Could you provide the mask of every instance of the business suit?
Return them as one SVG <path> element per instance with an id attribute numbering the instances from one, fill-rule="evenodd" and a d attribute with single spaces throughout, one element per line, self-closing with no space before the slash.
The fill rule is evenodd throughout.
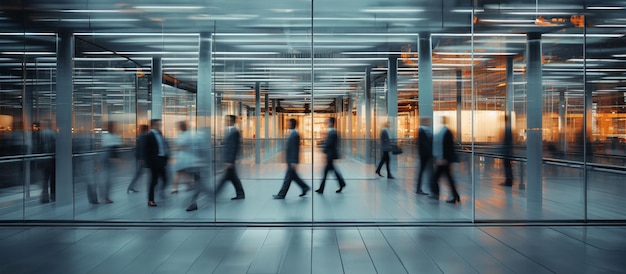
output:
<path id="1" fill-rule="evenodd" d="M 422 191 L 422 178 L 425 172 L 426 172 L 432 175 L 432 156 L 433 158 L 432 150 L 433 140 L 432 131 L 429 127 L 425 126 L 420 126 L 418 130 L 418 151 L 420 159 L 420 167 L 417 182 L 416 193 L 421 194 L 427 194 Z"/>
<path id="2" fill-rule="evenodd" d="M 147 133 L 143 149 L 144 155 L 144 159 L 146 166 L 151 170 L 151 177 L 148 200 L 150 205 L 154 207 L 154 194 L 155 188 L 158 182 L 158 178 L 161 177 L 163 188 L 165 187 L 167 180 L 167 175 L 166 168 L 169 157 L 169 155 L 167 143 L 162 135 L 158 130 L 153 129 Z M 162 147 L 158 144 L 162 143 Z"/>
<path id="3" fill-rule="evenodd" d="M 285 197 L 288 191 L 292 181 L 295 181 L 302 190 L 302 194 L 299 196 L 304 196 L 310 188 L 299 176 L 295 168 L 299 162 L 300 141 L 300 137 L 298 133 L 295 129 L 292 129 L 287 141 L 287 148 L 285 154 L 287 166 L 287 171 L 281 188 L 277 195 L 274 196 L 274 198 L 280 199 Z"/>
<path id="4" fill-rule="evenodd" d="M 433 157 L 435 161 L 435 171 L 432 180 L 432 198 L 439 199 L 439 189 L 438 180 L 441 175 L 445 175 L 448 180 L 453 197 L 453 198 L 446 202 L 453 203 L 460 202 L 460 198 L 455 186 L 455 182 L 450 172 L 450 166 L 453 162 L 457 162 L 457 157 L 454 148 L 453 136 L 450 130 L 444 125 L 441 130 L 434 136 L 433 149 Z"/>
<path id="5" fill-rule="evenodd" d="M 389 154 L 392 149 L 392 147 L 389 135 L 388 130 L 387 128 L 384 128 L 381 133 L 381 151 L 382 157 L 380 162 L 376 170 L 376 174 L 377 174 L 382 177 L 380 173 L 381 167 L 382 169 L 383 164 L 386 164 L 387 176 L 387 178 L 392 179 L 394 178 L 391 174 L 390 169 L 390 158 Z"/>
<path id="6" fill-rule="evenodd" d="M 240 148 L 241 139 L 240 134 L 236 127 L 232 126 L 229 126 L 226 131 L 226 136 L 224 144 L 223 153 L 223 158 L 227 166 L 224 175 L 220 181 L 217 186 L 217 191 L 222 189 L 226 181 L 231 181 L 235 189 L 236 193 L 236 197 L 231 199 L 241 199 L 245 198 L 244 190 L 241 182 L 237 174 L 235 166 L 236 159 L 239 152 Z"/>
<path id="7" fill-rule="evenodd" d="M 326 163 L 323 178 L 320 187 L 315 191 L 318 193 L 323 193 L 328 172 L 334 171 L 336 177 L 338 181 L 340 188 L 335 192 L 341 192 L 343 188 L 346 184 L 344 178 L 334 165 L 334 160 L 339 158 L 339 138 L 337 133 L 334 128 L 330 128 L 328 132 L 323 151 L 326 155 Z"/>

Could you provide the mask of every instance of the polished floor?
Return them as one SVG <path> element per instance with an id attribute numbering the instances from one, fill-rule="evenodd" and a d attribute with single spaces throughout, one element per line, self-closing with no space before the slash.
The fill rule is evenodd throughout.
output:
<path id="1" fill-rule="evenodd" d="M 626 220 L 626 187 L 622 174 L 596 170 L 587 170 L 587 185 L 583 183 L 584 172 L 580 167 L 544 165 L 540 199 L 531 199 L 528 190 L 534 182 L 528 182 L 523 163 L 514 163 L 515 186 L 503 187 L 498 184 L 504 181 L 501 160 L 475 156 L 473 162 L 466 154 L 460 164 L 454 164 L 453 172 L 461 198 L 461 204 L 448 204 L 443 201 L 450 197 L 445 179 L 441 180 L 442 191 L 441 200 L 434 200 L 415 194 L 417 162 L 409 150 L 392 161 L 395 179 L 380 178 L 374 173 L 375 165 L 350 157 L 339 160 L 337 164 L 347 181 L 347 186 L 341 194 L 335 193 L 337 182 L 332 174 L 323 195 L 311 191 L 304 197 L 298 197 L 300 190 L 294 183 L 285 200 L 273 200 L 272 196 L 280 189 L 285 170 L 281 154 L 277 153 L 258 164 L 244 158 L 237 166 L 246 192 L 246 200 L 230 201 L 235 192 L 229 183 L 217 196 L 203 196 L 199 201 L 199 211 L 185 212 L 192 192 L 181 186 L 179 194 L 170 194 L 171 182 L 157 198 L 158 208 L 148 207 L 146 193 L 147 170 L 140 181 L 139 193 L 127 193 L 126 189 L 133 175 L 135 165 L 129 160 L 120 161 L 110 172 L 112 177 L 111 204 L 89 205 L 85 186 L 89 182 L 102 186 L 106 172 L 98 166 L 98 161 L 89 162 L 89 169 L 76 170 L 72 190 L 72 206 L 56 203 L 40 204 L 39 199 L 40 183 L 23 186 L 0 189 L 0 220 L 30 221 L 45 220 L 105 221 L 225 222 L 284 223 L 336 222 L 353 223 L 417 223 L 491 221 L 547 221 Z M 304 152 L 301 159 L 309 159 L 299 166 L 299 173 L 313 189 L 319 186 L 323 165 L 318 153 Z M 218 173 L 216 177 L 203 180 L 211 187 L 222 176 Z M 423 186 L 424 191 L 429 191 L 428 186 Z"/>
<path id="2" fill-rule="evenodd" d="M 624 273 L 626 266 L 626 227 L 620 226 L 481 226 L 387 227 L 262 228 L 212 227 L 130 227 L 126 226 L 88 227 L 37 226 L 33 227 L 0 227 L 1 273 L 360 273 L 609 273 Z"/>

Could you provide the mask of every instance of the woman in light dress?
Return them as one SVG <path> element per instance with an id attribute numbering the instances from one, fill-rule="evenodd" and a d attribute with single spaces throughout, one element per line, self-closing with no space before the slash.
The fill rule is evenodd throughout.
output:
<path id="1" fill-rule="evenodd" d="M 181 121 L 177 123 L 180 132 L 175 142 L 177 149 L 175 156 L 175 162 L 174 167 L 175 175 L 171 193 L 174 194 L 178 193 L 178 185 L 182 183 L 188 184 L 188 189 L 193 188 L 193 178 L 192 173 L 196 170 L 194 170 L 199 164 L 199 160 L 194 149 L 194 137 L 192 132 L 188 130 L 187 122 Z"/>

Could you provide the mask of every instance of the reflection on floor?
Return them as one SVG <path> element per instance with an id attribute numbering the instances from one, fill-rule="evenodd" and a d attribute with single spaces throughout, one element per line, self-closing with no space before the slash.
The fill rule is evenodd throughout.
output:
<path id="1" fill-rule="evenodd" d="M 622 273 L 626 267 L 626 227 L 614 226 L 584 227 L 574 226 L 536 227 L 517 226 L 453 227 L 398 227 L 390 228 L 368 227 L 324 228 L 263 228 L 107 227 L 0 227 L 1 273 L 538 273 Z"/>
<path id="2" fill-rule="evenodd" d="M 476 157 L 473 162 L 467 156 L 453 168 L 462 203 L 454 205 L 443 202 L 450 197 L 445 180 L 441 179 L 442 197 L 439 201 L 415 194 L 416 161 L 409 152 L 395 159 L 394 179 L 380 178 L 374 172 L 375 166 L 349 158 L 340 159 L 337 164 L 347 181 L 347 186 L 341 194 L 334 193 L 337 183 L 332 174 L 323 195 L 312 192 L 301 198 L 299 188 L 293 184 L 285 200 L 273 200 L 272 195 L 278 193 L 285 170 L 281 155 L 257 165 L 245 162 L 237 166 L 246 192 L 246 200 L 230 201 L 235 192 L 230 184 L 216 197 L 203 197 L 199 202 L 199 211 L 185 212 L 192 192 L 182 191 L 174 195 L 169 193 L 169 185 L 157 200 L 158 208 L 147 207 L 146 187 L 147 171 L 141 180 L 139 193 L 126 194 L 126 189 L 132 177 L 134 168 L 131 162 L 120 163 L 114 174 L 112 193 L 113 204 L 92 205 L 88 203 L 85 190 L 86 180 L 102 182 L 102 171 L 75 177 L 74 188 L 74 207 L 61 205 L 57 203 L 39 204 L 39 185 L 31 185 L 30 191 L 31 197 L 22 203 L 23 193 L 22 188 L 8 188 L 0 190 L 0 220 L 48 220 L 146 221 L 269 222 L 309 222 L 313 220 L 321 222 L 421 222 L 456 221 L 468 222 L 472 220 L 474 207 L 476 220 L 583 220 L 585 216 L 585 201 L 588 201 L 587 214 L 588 219 L 626 219 L 626 189 L 620 176 L 602 172 L 588 171 L 588 191 L 585 197 L 582 169 L 566 167 L 544 166 L 543 198 L 537 203 L 528 202 L 527 190 L 534 182 L 525 182 L 524 170 L 519 163 L 514 163 L 515 183 L 514 187 L 504 187 L 497 185 L 503 181 L 502 163 L 498 160 Z M 299 172 L 308 184 L 318 188 L 324 161 L 315 156 L 312 166 L 309 161 L 300 165 Z M 519 187 L 523 175 L 525 188 Z M 215 179 L 206 181 L 210 185 L 215 184 Z M 429 189 L 426 185 L 422 188 L 428 193 Z M 477 180 L 472 182 L 472 172 Z M 303 159 L 310 159 L 308 155 L 303 155 Z M 473 194 L 477 202 L 472 203 Z"/>

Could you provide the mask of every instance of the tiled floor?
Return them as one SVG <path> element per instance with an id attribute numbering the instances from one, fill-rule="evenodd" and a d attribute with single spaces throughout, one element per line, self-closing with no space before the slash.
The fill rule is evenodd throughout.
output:
<path id="1" fill-rule="evenodd" d="M 625 273 L 626 266 L 626 227 L 620 226 L 444 226 L 422 227 L 335 227 L 313 228 L 157 227 L 60 227 L 56 226 L 12 227 L 0 227 L 0 250 L 1 254 L 0 273 Z"/>

